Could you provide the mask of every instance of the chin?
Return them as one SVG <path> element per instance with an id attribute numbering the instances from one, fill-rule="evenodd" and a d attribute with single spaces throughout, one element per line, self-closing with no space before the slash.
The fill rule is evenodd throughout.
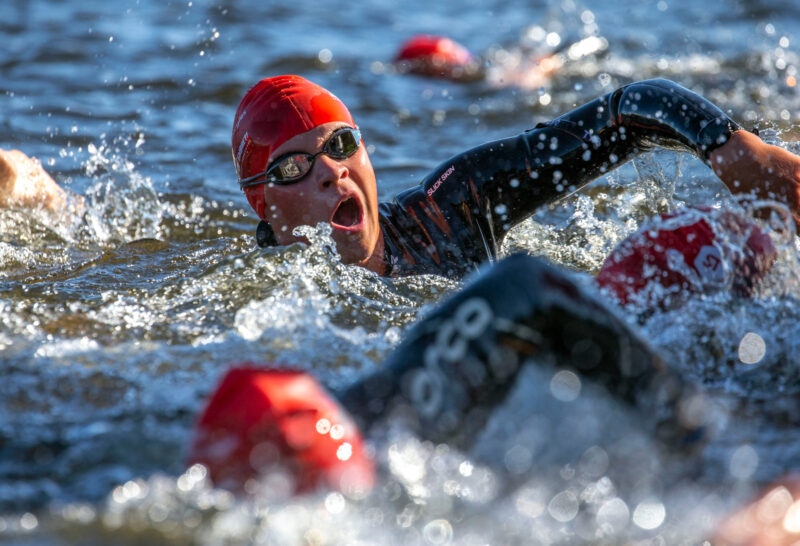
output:
<path id="1" fill-rule="evenodd" d="M 364 243 L 361 237 L 355 237 L 351 234 L 342 234 L 342 237 L 335 233 L 334 238 L 342 263 L 350 265 L 354 265 L 362 264 L 370 257 L 371 253 Z"/>

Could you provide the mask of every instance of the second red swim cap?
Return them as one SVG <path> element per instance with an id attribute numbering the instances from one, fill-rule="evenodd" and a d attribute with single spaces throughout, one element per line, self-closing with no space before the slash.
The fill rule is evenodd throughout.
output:
<path id="1" fill-rule="evenodd" d="M 620 243 L 607 258 L 596 278 L 597 282 L 622 304 L 634 301 L 650 305 L 667 305 L 673 298 L 728 286 L 737 296 L 748 296 L 752 294 L 755 284 L 765 276 L 777 258 L 777 252 L 768 233 L 763 231 L 749 218 L 726 211 L 715 212 L 703 207 L 690 207 L 677 212 L 663 215 Z"/>
<path id="2" fill-rule="evenodd" d="M 237 109 L 232 134 L 232 154 L 239 178 L 243 179 L 264 172 L 271 152 L 291 138 L 325 123 L 339 121 L 355 126 L 352 116 L 342 101 L 322 87 L 299 76 L 286 75 L 262 79 L 245 94 Z M 244 189 L 248 201 L 260 218 L 266 220 L 266 215 L 263 186 L 256 185 Z"/>

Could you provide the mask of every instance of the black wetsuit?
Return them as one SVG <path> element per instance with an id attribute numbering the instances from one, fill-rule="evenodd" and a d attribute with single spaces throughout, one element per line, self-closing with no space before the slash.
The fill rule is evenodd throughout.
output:
<path id="1" fill-rule="evenodd" d="M 704 429 L 681 418 L 680 407 L 698 393 L 696 389 L 668 368 L 654 350 L 608 307 L 579 286 L 568 273 L 538 258 L 518 253 L 494 264 L 415 326 L 379 370 L 338 395 L 340 401 L 366 430 L 387 415 L 407 415 L 421 437 L 469 447 L 494 407 L 503 402 L 524 365 L 533 365 L 574 370 L 639 409 L 650 419 L 656 436 L 675 449 L 695 449 L 704 437 Z"/>
<path id="2" fill-rule="evenodd" d="M 708 163 L 711 152 L 725 142 L 739 126 L 714 105 L 702 97 L 670 81 L 658 79 L 629 84 L 590 102 L 556 119 L 516 136 L 484 144 L 464 152 L 444 162 L 416 187 L 401 193 L 392 202 L 380 204 L 380 221 L 385 243 L 385 258 L 390 276 L 430 273 L 460 278 L 481 264 L 495 259 L 505 234 L 513 227 L 533 214 L 537 208 L 577 190 L 604 173 L 655 146 L 691 152 Z"/>

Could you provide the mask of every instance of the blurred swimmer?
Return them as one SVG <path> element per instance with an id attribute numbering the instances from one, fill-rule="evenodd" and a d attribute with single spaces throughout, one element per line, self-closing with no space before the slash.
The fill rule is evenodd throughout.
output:
<path id="1" fill-rule="evenodd" d="M 466 47 L 444 36 L 424 34 L 413 36 L 401 45 L 393 60 L 400 72 L 447 79 L 461 82 L 482 80 L 494 87 L 513 86 L 528 89 L 535 89 L 545 85 L 552 76 L 568 62 L 599 54 L 607 49 L 608 43 L 603 37 L 591 36 L 573 42 L 565 41 L 546 33 L 539 27 L 533 27 L 543 36 L 538 40 L 525 40 L 521 45 L 507 49 L 499 48 L 490 51 L 482 58 L 472 54 Z M 551 43 L 560 47 L 549 46 L 547 40 L 548 36 Z"/>
<path id="2" fill-rule="evenodd" d="M 67 200 L 67 193 L 52 178 L 43 168 L 38 160 L 29 157 L 19 150 L 0 150 L 0 207 L 6 208 L 17 207 L 41 207 L 51 211 L 59 211 L 65 207 Z"/>

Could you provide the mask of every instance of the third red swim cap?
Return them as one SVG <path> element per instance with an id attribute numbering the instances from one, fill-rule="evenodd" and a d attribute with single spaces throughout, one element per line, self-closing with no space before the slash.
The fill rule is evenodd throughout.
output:
<path id="1" fill-rule="evenodd" d="M 367 454 L 361 433 L 350 417 L 324 390 L 311 375 L 298 371 L 265 368 L 263 364 L 242 363 L 233 366 L 226 374 L 197 422 L 189 459 L 190 464 L 203 463 L 215 485 L 238 491 L 245 488 L 248 480 L 258 478 L 262 473 L 280 469 L 290 478 L 290 489 L 296 492 L 305 492 L 321 486 L 352 493 L 369 491 L 375 481 L 375 470 L 372 460 Z"/>
<path id="2" fill-rule="evenodd" d="M 272 151 L 291 138 L 328 122 L 339 121 L 355 126 L 352 116 L 342 101 L 325 89 L 299 76 L 287 75 L 263 79 L 250 89 L 239 104 L 235 117 L 232 135 L 232 152 L 235 165 L 240 180 L 263 172 Z M 244 189 L 248 201 L 261 219 L 266 219 L 263 186 L 256 185 Z"/>

